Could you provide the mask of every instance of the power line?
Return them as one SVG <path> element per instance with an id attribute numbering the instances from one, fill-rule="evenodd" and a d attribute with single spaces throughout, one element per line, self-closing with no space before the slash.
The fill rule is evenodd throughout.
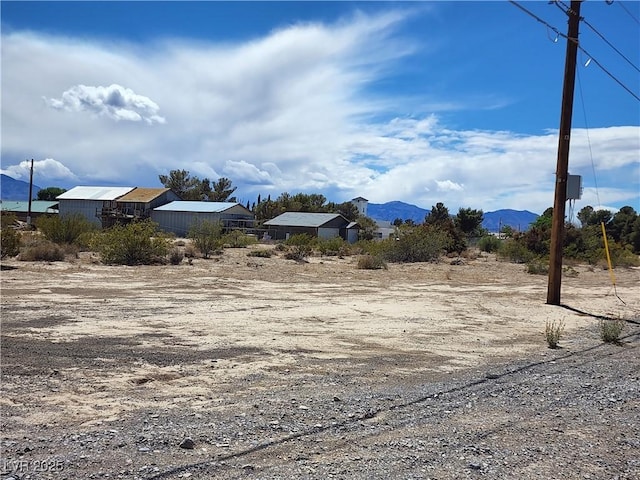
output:
<path id="1" fill-rule="evenodd" d="M 610 72 L 588 52 L 582 47 L 578 43 L 578 48 L 584 53 L 610 77 L 637 100 L 640 101 L 640 97 L 624 84 Z"/>
<path id="2" fill-rule="evenodd" d="M 615 2 L 622 7 L 625 11 L 633 20 L 640 25 L 640 20 L 628 10 L 626 6 L 620 1 Z M 606 3 L 610 4 L 609 2 Z M 614 1 L 610 2 L 613 3 L 613 2 Z"/>
<path id="3" fill-rule="evenodd" d="M 535 14 L 513 0 L 509 0 L 509 2 L 523 11 L 538 21 L 546 26 L 560 36 L 571 42 L 575 43 L 581 51 L 587 55 L 592 61 L 610 77 L 637 100 L 640 101 L 640 97 L 618 79 L 610 72 L 588 52 L 580 45 L 577 38 L 572 38 L 558 31 L 558 29 L 536 15 Z"/>
<path id="4" fill-rule="evenodd" d="M 614 46 L 611 42 L 583 17 L 581 17 L 581 21 L 587 26 L 618 54 L 637 71 L 640 72 L 640 68 L 637 66 L 627 57 Z M 553 3 L 564 12 L 569 15 L 570 9 L 561 1 L 554 1 Z M 563 10 L 560 5 L 565 6 Z"/>

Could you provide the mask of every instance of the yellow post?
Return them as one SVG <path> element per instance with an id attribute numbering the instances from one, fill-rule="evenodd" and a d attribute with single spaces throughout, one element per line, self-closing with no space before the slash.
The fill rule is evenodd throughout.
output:
<path id="1" fill-rule="evenodd" d="M 616 283 L 615 274 L 614 276 L 609 250 L 607 236 L 604 222 L 601 222 L 601 228 L 602 230 L 605 249 L 608 266 L 609 271 L 611 280 L 614 287 L 615 287 Z"/>

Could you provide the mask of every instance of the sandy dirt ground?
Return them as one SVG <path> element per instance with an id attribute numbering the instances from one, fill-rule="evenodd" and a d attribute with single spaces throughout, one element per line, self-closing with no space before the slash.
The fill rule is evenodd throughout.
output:
<path id="1" fill-rule="evenodd" d="M 252 249 L 227 249 L 222 256 L 171 266 L 105 266 L 88 256 L 57 264 L 4 261 L 1 278 L 2 380 L 2 478 L 331 478 L 328 464 L 350 448 L 348 438 L 310 466 L 310 454 L 299 454 L 288 462 L 263 453 L 285 438 L 290 443 L 314 430 L 325 436 L 352 419 L 386 418 L 394 415 L 388 397 L 405 406 L 429 385 L 444 390 L 513 366 L 557 361 L 590 348 L 609 348 L 612 355 L 622 353 L 632 373 L 638 365 L 638 335 L 640 315 L 640 269 L 616 269 L 616 296 L 607 270 L 574 265 L 562 280 L 562 306 L 546 305 L 547 276 L 526 274 L 524 266 L 502 262 L 486 254 L 459 264 L 390 264 L 387 270 L 357 270 L 357 257 L 313 257 L 305 264 L 284 259 L 280 254 L 265 259 L 246 255 Z M 475 475 L 506 478 L 489 463 L 466 459 L 455 471 L 435 460 L 436 470 L 390 470 L 377 459 L 368 473 L 365 467 L 335 473 L 334 478 L 466 478 Z M 566 476 L 536 476 L 535 457 L 512 478 L 636 478 L 632 454 L 620 449 L 613 467 Z M 601 318 L 628 319 L 623 345 L 602 346 L 597 334 Z M 543 331 L 549 321 L 564 322 L 565 330 L 558 351 L 547 348 Z M 634 442 L 638 434 L 638 400 L 625 402 L 627 413 L 637 419 L 627 425 Z M 196 469 L 228 465 L 235 452 L 247 453 L 228 473 Z M 270 419 L 263 436 L 248 424 L 254 414 Z M 286 413 L 308 416 L 286 429 L 279 429 Z M 499 409 L 481 411 L 476 419 L 495 424 Z M 624 388 L 638 393 L 638 377 L 629 372 Z M 324 398 L 344 409 L 330 414 L 317 401 Z M 411 435 L 415 420 L 402 438 L 426 438 Z M 195 443 L 178 446 L 186 437 Z M 290 463 L 295 470 L 277 470 Z M 582 386 L 594 379 L 578 378 Z M 362 450 L 353 458 L 367 459 Z"/>

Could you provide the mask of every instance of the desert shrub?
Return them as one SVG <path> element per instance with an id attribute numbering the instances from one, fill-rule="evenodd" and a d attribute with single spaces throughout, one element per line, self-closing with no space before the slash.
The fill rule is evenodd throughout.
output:
<path id="1" fill-rule="evenodd" d="M 478 240 L 477 247 L 481 251 L 489 253 L 496 252 L 499 248 L 502 243 L 500 239 L 495 236 L 491 235 L 487 235 L 482 237 Z"/>
<path id="2" fill-rule="evenodd" d="M 177 265 L 181 263 L 184 257 L 184 253 L 177 247 L 175 247 L 170 250 L 169 255 L 169 262 L 173 265 Z"/>
<path id="3" fill-rule="evenodd" d="M 514 263 L 526 263 L 535 257 L 535 254 L 530 251 L 520 242 L 514 239 L 508 239 L 502 243 L 497 251 L 497 254 L 499 258 L 510 261 Z"/>
<path id="4" fill-rule="evenodd" d="M 526 265 L 526 269 L 527 273 L 532 274 L 543 275 L 547 275 L 549 271 L 549 261 L 543 258 L 536 257 L 528 261 Z"/>
<path id="5" fill-rule="evenodd" d="M 359 269 L 366 269 L 370 270 L 377 269 L 388 269 L 387 265 L 383 258 L 379 256 L 364 254 L 366 255 L 362 255 L 358 258 L 357 267 Z"/>
<path id="6" fill-rule="evenodd" d="M 254 257 L 269 258 L 273 255 L 271 250 L 264 249 L 260 249 L 258 250 L 253 250 L 248 253 L 247 256 Z"/>
<path id="7" fill-rule="evenodd" d="M 635 267 L 640 266 L 640 256 L 635 254 L 629 249 L 624 248 L 617 244 L 609 244 L 610 250 L 610 254 L 611 260 L 613 267 Z"/>
<path id="8" fill-rule="evenodd" d="M 221 249 L 223 244 L 223 226 L 221 222 L 217 221 L 215 222 L 207 220 L 196 222 L 191 226 L 187 237 L 191 239 L 196 249 L 200 251 L 204 258 L 208 258 L 210 254 L 215 252 Z"/>
<path id="9" fill-rule="evenodd" d="M 49 215 L 40 217 L 36 220 L 35 225 L 45 238 L 57 244 L 68 244 L 75 243 L 83 234 L 85 239 L 88 233 L 97 230 L 95 226 L 81 214 L 63 215 Z"/>
<path id="10" fill-rule="evenodd" d="M 397 238 L 386 239 L 380 242 L 381 254 L 384 259 L 388 261 L 397 263 L 412 262 L 434 262 L 438 260 L 445 250 L 450 239 L 446 233 L 436 229 L 427 229 L 420 227 L 413 228 L 402 230 Z"/>
<path id="11" fill-rule="evenodd" d="M 315 238 L 307 234 L 296 234 L 291 236 L 283 242 L 286 248 L 284 257 L 287 259 L 298 261 L 303 261 L 313 253 L 313 249 L 316 242 Z"/>
<path id="12" fill-rule="evenodd" d="M 184 256 L 187 258 L 195 258 L 197 253 L 197 249 L 196 248 L 192 243 L 188 243 L 184 248 Z"/>
<path id="13" fill-rule="evenodd" d="M 171 242 L 157 230 L 157 225 L 149 220 L 135 222 L 125 225 L 116 225 L 93 237 L 90 246 L 101 255 L 103 263 L 109 264 L 132 265 L 152 264 L 160 261 L 167 255 Z"/>
<path id="14" fill-rule="evenodd" d="M 257 243 L 255 236 L 247 235 L 242 232 L 238 230 L 233 230 L 227 234 L 222 237 L 222 243 L 231 247 L 232 248 L 243 248 L 253 244 Z"/>
<path id="15" fill-rule="evenodd" d="M 287 239 L 283 243 L 287 246 L 308 246 L 312 248 L 317 243 L 317 239 L 306 233 L 296 234 L 292 235 Z"/>
<path id="16" fill-rule="evenodd" d="M 553 321 L 546 321 L 545 336 L 549 348 L 554 349 L 558 348 L 559 341 L 564 331 L 564 323 L 561 319 L 559 322 Z"/>
<path id="17" fill-rule="evenodd" d="M 607 343 L 619 343 L 621 334 L 624 329 L 624 321 L 621 319 L 603 319 L 599 321 L 600 336 L 603 341 Z"/>
<path id="18" fill-rule="evenodd" d="M 17 219 L 16 215 L 2 215 L 2 221 L 0 227 L 0 232 L 1 236 L 0 241 L 0 258 L 16 256 L 19 253 L 21 241 L 20 235 L 13 227 Z"/>
<path id="19" fill-rule="evenodd" d="M 316 248 L 320 253 L 321 255 L 330 256 L 344 255 L 348 250 L 348 244 L 340 237 L 333 237 L 335 238 L 319 240 L 316 243 Z"/>
<path id="20" fill-rule="evenodd" d="M 313 251 L 311 245 L 292 245 L 288 247 L 284 256 L 286 259 L 298 261 L 305 261 L 307 257 L 311 255 Z"/>
<path id="21" fill-rule="evenodd" d="M 564 276 L 569 277 L 576 277 L 580 274 L 579 273 L 573 266 L 565 266 L 562 271 Z"/>
<path id="22" fill-rule="evenodd" d="M 43 261 L 52 262 L 64 260 L 65 253 L 61 246 L 46 239 L 36 239 L 27 245 L 20 254 L 19 260 L 24 261 Z"/>

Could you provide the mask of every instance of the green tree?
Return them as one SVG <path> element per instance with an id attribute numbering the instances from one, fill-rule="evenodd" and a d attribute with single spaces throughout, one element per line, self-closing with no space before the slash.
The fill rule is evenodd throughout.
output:
<path id="1" fill-rule="evenodd" d="M 465 234 L 467 238 L 478 237 L 485 233 L 484 229 L 482 228 L 482 224 L 484 216 L 483 211 L 469 208 L 460 208 L 454 220 L 455 226 Z"/>
<path id="2" fill-rule="evenodd" d="M 220 177 L 213 185 L 212 191 L 208 195 L 209 200 L 215 202 L 237 202 L 236 197 L 232 197 L 232 194 L 236 191 L 237 187 L 232 187 L 232 181 L 225 177 Z"/>
<path id="3" fill-rule="evenodd" d="M 211 253 L 221 248 L 223 243 L 222 239 L 223 233 L 223 227 L 222 222 L 218 221 L 202 220 L 191 225 L 187 237 L 191 239 L 194 245 L 202 254 L 204 258 L 208 258 Z"/>
<path id="4" fill-rule="evenodd" d="M 375 233 L 378 228 L 377 222 L 369 217 L 365 216 L 359 216 L 356 220 L 360 227 L 359 234 L 359 240 L 371 240 L 375 237 Z"/>
<path id="5" fill-rule="evenodd" d="M 172 190 L 184 200 L 201 200 L 202 182 L 196 177 L 192 177 L 187 170 L 171 170 L 168 175 L 159 175 L 159 179 L 166 189 L 167 188 Z"/>
<path id="6" fill-rule="evenodd" d="M 630 206 L 624 206 L 614 215 L 607 229 L 617 243 L 618 242 L 623 246 L 630 245 L 634 253 L 639 253 L 638 243 L 640 235 L 640 222 L 637 221 L 639 217 L 636 211 Z"/>
<path id="7" fill-rule="evenodd" d="M 56 187 L 48 187 L 38 191 L 36 199 L 44 201 L 54 201 L 60 195 L 68 190 L 62 188 Z"/>
<path id="8" fill-rule="evenodd" d="M 442 202 L 438 202 L 431 210 L 425 217 L 424 223 L 428 225 L 442 226 L 452 221 L 449 212 L 447 208 Z"/>

